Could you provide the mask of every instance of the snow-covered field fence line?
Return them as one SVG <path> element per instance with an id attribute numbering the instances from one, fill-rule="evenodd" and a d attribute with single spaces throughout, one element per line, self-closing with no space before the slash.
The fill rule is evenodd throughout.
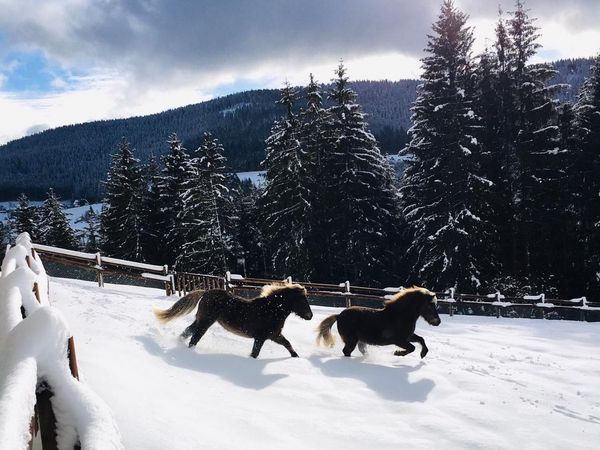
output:
<path id="1" fill-rule="evenodd" d="M 7 248 L 0 276 L 0 450 L 19 450 L 35 447 L 44 449 L 123 449 L 120 435 L 111 412 L 104 402 L 80 380 L 75 354 L 74 342 L 68 326 L 61 313 L 49 304 L 49 281 L 42 261 L 33 247 L 28 233 L 22 233 L 17 238 L 14 246 Z"/>
<path id="2" fill-rule="evenodd" d="M 280 280 L 245 277 L 227 272 L 224 276 L 169 271 L 168 265 L 162 266 L 123 260 L 103 256 L 99 253 L 92 254 L 35 244 L 31 244 L 45 259 L 65 265 L 89 269 L 95 271 L 98 284 L 102 288 L 104 275 L 117 275 L 135 279 L 155 280 L 163 283 L 167 295 L 177 294 L 181 296 L 198 289 L 228 289 L 241 294 L 250 294 L 261 289 L 266 284 L 292 281 L 290 277 Z M 451 316 L 455 314 L 471 314 L 536 318 L 567 318 L 571 320 L 590 321 L 600 321 L 600 300 L 591 301 L 584 297 L 568 299 L 546 298 L 544 293 L 519 297 L 513 297 L 497 292 L 484 295 L 480 294 L 459 293 L 452 288 L 436 292 L 441 312 Z M 383 300 L 398 292 L 402 287 L 377 288 L 353 285 L 349 280 L 337 284 L 315 283 L 293 280 L 306 287 L 313 302 L 326 306 L 348 306 L 356 305 L 379 306 Z"/>
<path id="3" fill-rule="evenodd" d="M 173 275 L 169 271 L 168 265 L 156 265 L 125 260 L 104 256 L 99 253 L 88 253 L 43 245 L 33 243 L 32 247 L 46 259 L 60 264 L 94 270 L 96 274 L 96 280 L 101 288 L 104 284 L 104 275 L 117 275 L 135 279 L 149 279 L 159 281 L 164 283 L 164 287 L 167 295 L 173 294 L 173 289 L 174 284 Z"/>

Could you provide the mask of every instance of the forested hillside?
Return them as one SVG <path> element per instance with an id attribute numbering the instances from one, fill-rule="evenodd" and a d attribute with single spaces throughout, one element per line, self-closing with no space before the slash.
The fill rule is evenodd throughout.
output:
<path id="1" fill-rule="evenodd" d="M 99 200 L 103 189 L 101 183 L 108 169 L 111 154 L 115 152 L 120 138 L 126 136 L 135 149 L 136 156 L 144 162 L 150 154 L 161 155 L 168 151 L 167 137 L 175 131 L 188 149 L 196 149 L 200 144 L 203 132 L 210 131 L 223 143 L 226 158 L 235 171 L 257 170 L 265 155 L 265 140 L 278 113 L 276 103 L 280 92 L 271 89 L 247 91 L 147 116 L 115 120 L 100 121 L 61 127 L 16 140 L 0 147 L 0 200 L 15 200 L 22 191 L 34 199 L 42 199 L 50 186 L 65 199 L 87 198 L 91 200 Z M 351 83 L 358 95 L 358 99 L 367 115 L 368 122 L 384 153 L 395 153 L 406 144 L 406 131 L 410 126 L 410 108 L 416 97 L 416 90 L 419 82 L 415 80 L 395 81 L 360 81 Z M 589 70 L 592 59 L 565 59 L 554 63 L 558 73 L 550 83 L 570 84 L 571 88 L 558 93 L 559 100 L 572 102 Z"/>
<path id="2" fill-rule="evenodd" d="M 264 157 L 265 141 L 273 121 L 279 114 L 276 102 L 279 97 L 279 90 L 256 90 L 243 92 L 147 116 L 94 122 L 61 127 L 13 141 L 0 148 L 0 196 L 5 200 L 15 200 L 22 191 L 32 198 L 44 198 L 49 186 L 66 199 L 87 198 L 93 200 L 99 199 L 102 191 L 101 182 L 109 167 L 110 155 L 114 153 L 121 138 L 125 135 L 135 149 L 136 156 L 144 162 L 151 154 L 160 155 L 168 151 L 167 139 L 170 133 L 176 132 L 187 148 L 196 149 L 200 144 L 203 132 L 210 131 L 223 143 L 226 158 L 235 171 L 256 170 Z M 406 130 L 410 123 L 410 106 L 416 96 L 417 80 L 405 80 L 397 82 L 379 81 L 360 81 L 352 84 L 368 116 L 369 123 L 385 152 L 397 152 L 406 142 Z"/>

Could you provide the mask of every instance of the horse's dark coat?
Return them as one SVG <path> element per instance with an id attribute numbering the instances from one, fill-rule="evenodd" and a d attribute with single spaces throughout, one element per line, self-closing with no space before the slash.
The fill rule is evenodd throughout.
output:
<path id="1" fill-rule="evenodd" d="M 189 347 L 195 346 L 208 329 L 215 321 L 231 332 L 244 337 L 255 338 L 251 356 L 256 358 L 266 340 L 271 340 L 285 347 L 290 353 L 293 358 L 298 356 L 288 340 L 281 334 L 285 321 L 291 312 L 306 320 L 310 320 L 313 314 L 307 300 L 305 288 L 297 284 L 291 285 L 274 285 L 265 287 L 260 296 L 249 300 L 234 295 L 224 290 L 210 290 L 195 296 L 189 293 L 190 299 L 183 298 L 168 310 L 156 312 L 158 318 L 164 322 L 190 311 L 198 302 L 198 306 L 195 321 L 182 332 L 183 339 L 191 336 Z"/>
<path id="2" fill-rule="evenodd" d="M 317 340 L 323 339 L 327 345 L 333 346 L 333 339 L 330 330 L 336 320 L 338 331 L 345 344 L 343 350 L 344 356 L 350 356 L 357 345 L 362 353 L 366 352 L 366 344 L 375 345 L 396 345 L 405 350 L 394 352 L 399 356 L 403 356 L 414 351 L 416 347 L 410 342 L 418 342 L 422 348 L 421 355 L 422 359 L 427 353 L 428 349 L 423 338 L 414 333 L 417 319 L 421 316 L 430 324 L 436 326 L 441 322 L 437 313 L 435 294 L 423 288 L 410 288 L 402 291 L 384 303 L 384 309 L 377 309 L 362 307 L 351 307 L 344 310 L 338 315 L 332 315 L 322 321 L 319 327 L 319 334 Z"/>

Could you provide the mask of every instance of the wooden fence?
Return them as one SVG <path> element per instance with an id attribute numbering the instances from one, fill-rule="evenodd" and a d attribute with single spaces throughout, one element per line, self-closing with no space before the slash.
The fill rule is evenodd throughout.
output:
<path id="1" fill-rule="evenodd" d="M 170 272 L 167 265 L 161 266 L 134 262 L 102 256 L 100 253 L 92 254 L 34 244 L 33 246 L 45 259 L 63 264 L 95 270 L 99 286 L 104 286 L 103 278 L 105 274 L 114 274 L 132 278 L 157 280 L 163 283 L 167 295 L 177 294 L 181 296 L 198 289 L 226 289 L 243 294 L 250 294 L 260 290 L 266 284 L 286 282 L 292 282 L 291 278 L 280 280 L 244 277 L 228 273 L 223 277 L 211 275 L 183 272 Z M 485 309 L 487 314 L 499 317 L 524 308 L 529 308 L 532 317 L 550 318 L 555 313 L 569 311 L 569 317 L 580 320 L 588 320 L 588 310 L 600 321 L 600 301 L 589 301 L 584 297 L 572 299 L 546 298 L 544 294 L 515 297 L 506 296 L 498 292 L 486 295 L 457 293 L 453 288 L 445 291 L 436 292 L 442 311 L 449 314 L 462 313 L 467 309 Z M 347 281 L 337 284 L 313 283 L 296 281 L 305 287 L 312 301 L 331 306 L 344 306 L 348 307 L 353 305 L 380 306 L 383 300 L 400 291 L 401 287 L 376 288 L 353 285 Z"/>
<path id="2" fill-rule="evenodd" d="M 167 295 L 172 295 L 174 283 L 173 276 L 169 271 L 168 265 L 155 265 L 130 261 L 109 257 L 103 256 L 99 253 L 94 254 L 76 251 L 36 244 L 32 244 L 33 248 L 48 261 L 55 262 L 60 264 L 92 270 L 96 273 L 96 280 L 101 288 L 104 286 L 104 275 L 115 275 L 122 276 L 134 279 L 147 280 L 155 280 L 163 283 Z"/>

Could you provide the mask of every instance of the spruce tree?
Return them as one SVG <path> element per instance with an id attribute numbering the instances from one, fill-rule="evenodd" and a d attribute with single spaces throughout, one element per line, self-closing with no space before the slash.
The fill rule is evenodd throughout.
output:
<path id="1" fill-rule="evenodd" d="M 364 114 L 356 100 L 356 95 L 349 85 L 345 66 L 341 62 L 336 70 L 329 97 L 334 103 L 327 111 L 327 119 L 323 126 L 324 145 L 326 150 L 321 160 L 324 177 L 321 199 L 328 209 L 323 212 L 328 221 L 327 231 L 331 233 L 331 279 L 348 280 L 364 283 L 377 283 L 392 278 L 396 269 L 392 264 L 397 258 L 392 245 L 397 237 L 398 213 L 397 195 L 394 187 L 392 170 L 387 159 L 380 151 L 375 139 L 369 130 Z"/>
<path id="2" fill-rule="evenodd" d="M 99 251 L 100 247 L 100 218 L 90 205 L 87 211 L 75 222 L 84 224 L 82 229 L 78 234 L 83 250 L 89 253 L 95 253 Z"/>
<path id="3" fill-rule="evenodd" d="M 413 156 L 405 172 L 401 189 L 404 214 L 411 232 L 411 241 L 407 260 L 413 267 L 414 281 L 424 284 L 431 289 L 457 288 L 464 292 L 474 292 L 486 289 L 487 278 L 493 273 L 494 263 L 486 245 L 494 230 L 484 214 L 489 207 L 491 181 L 482 176 L 482 150 L 477 138 L 480 128 L 474 105 L 475 87 L 473 83 L 470 53 L 473 40 L 471 28 L 466 26 L 467 16 L 455 8 L 452 0 L 445 0 L 426 49 L 427 55 L 423 60 L 423 84 L 413 108 L 413 127 L 410 131 L 412 140 L 404 152 Z"/>
<path id="4" fill-rule="evenodd" d="M 10 218 L 11 226 L 16 235 L 25 232 L 29 233 L 33 242 L 37 242 L 39 238 L 38 219 L 36 210 L 37 208 L 31 206 L 27 197 L 23 192 L 18 199 L 19 204 L 14 210 L 10 212 Z"/>
<path id="5" fill-rule="evenodd" d="M 162 218 L 159 225 L 157 235 L 164 236 L 165 242 L 163 262 L 171 265 L 175 264 L 176 259 L 181 253 L 183 245 L 187 240 L 187 236 L 181 232 L 178 216 L 183 210 L 183 198 L 188 180 L 194 176 L 191 166 L 191 158 L 174 132 L 168 138 L 169 153 L 162 157 L 163 167 L 159 187 Z"/>
<path id="6" fill-rule="evenodd" d="M 293 109 L 297 94 L 287 82 L 282 90 L 279 102 L 285 109 L 285 115 L 275 122 L 267 139 L 266 159 L 263 163 L 266 169 L 266 185 L 260 203 L 263 214 L 263 233 L 267 240 L 272 257 L 272 265 L 275 272 L 281 275 L 291 275 L 296 278 L 306 278 L 310 273 L 308 249 L 306 244 L 310 233 L 310 224 L 307 220 L 308 211 L 310 207 L 309 190 L 312 175 L 306 151 L 302 148 L 300 141 L 300 123 Z"/>
<path id="7" fill-rule="evenodd" d="M 306 234 L 303 244 L 306 249 L 308 263 L 303 274 L 298 275 L 301 279 L 312 280 L 318 279 L 325 280 L 331 279 L 331 234 L 327 188 L 328 174 L 325 163 L 329 149 L 328 144 L 331 140 L 327 139 L 328 121 L 329 116 L 323 105 L 323 101 L 319 85 L 315 80 L 311 73 L 306 91 L 306 106 L 299 116 L 300 123 L 299 138 L 303 152 L 303 164 L 305 171 L 303 182 L 308 208 L 305 212 Z"/>
<path id="8" fill-rule="evenodd" d="M 154 264 L 164 264 L 166 259 L 164 255 L 166 231 L 162 228 L 164 215 L 163 214 L 161 193 L 160 189 L 161 179 L 160 169 L 154 155 L 151 155 L 147 164 L 143 167 L 140 216 L 140 241 L 142 260 Z"/>
<path id="9" fill-rule="evenodd" d="M 600 296 L 600 56 L 597 56 L 589 76 L 581 90 L 574 108 L 573 133 L 573 142 L 572 147 L 575 154 L 575 161 L 569 190 L 574 193 L 574 213 L 578 220 L 578 226 L 576 232 L 576 242 L 580 242 L 580 249 L 579 260 L 583 262 L 584 283 L 589 296 Z"/>
<path id="10" fill-rule="evenodd" d="M 556 108 L 551 98 L 558 87 L 547 85 L 555 72 L 548 64 L 529 64 L 538 49 L 538 30 L 521 1 L 517 0 L 515 8 L 508 20 L 499 19 L 496 31 L 497 76 L 496 85 L 499 108 L 497 116 L 484 122 L 484 126 L 496 134 L 496 140 L 487 148 L 491 153 L 491 167 L 498 167 L 489 177 L 499 184 L 496 189 L 501 203 L 495 207 L 504 220 L 499 217 L 500 256 L 504 263 L 506 272 L 510 274 L 529 290 L 537 290 L 557 284 L 552 279 L 552 274 L 560 270 L 553 244 L 562 220 L 560 213 L 565 207 L 565 198 L 562 193 L 565 185 L 564 169 L 566 154 L 560 147 Z"/>
<path id="11" fill-rule="evenodd" d="M 43 244 L 56 247 L 70 249 L 77 249 L 78 247 L 74 232 L 64 211 L 63 205 L 60 202 L 52 188 L 48 192 L 48 196 L 39 210 L 39 241 Z"/>
<path id="12" fill-rule="evenodd" d="M 137 260 L 141 257 L 140 234 L 140 200 L 142 187 L 141 170 L 139 166 L 139 161 L 135 158 L 128 142 L 124 137 L 119 145 L 118 151 L 113 155 L 111 167 L 105 185 L 104 207 L 101 216 L 102 251 L 111 256 L 131 260 Z"/>
<path id="13" fill-rule="evenodd" d="M 236 214 L 235 199 L 236 191 L 231 183 L 226 170 L 226 161 L 223 155 L 223 148 L 217 139 L 207 132 L 203 136 L 203 142 L 196 152 L 195 157 L 191 160 L 190 171 L 192 175 L 184 185 L 183 208 L 178 215 L 179 233 L 187 237 L 182 247 L 181 253 L 177 259 L 176 266 L 188 271 L 195 271 L 212 274 L 223 274 L 232 263 L 232 257 L 237 248 L 234 234 L 238 218 Z"/>

